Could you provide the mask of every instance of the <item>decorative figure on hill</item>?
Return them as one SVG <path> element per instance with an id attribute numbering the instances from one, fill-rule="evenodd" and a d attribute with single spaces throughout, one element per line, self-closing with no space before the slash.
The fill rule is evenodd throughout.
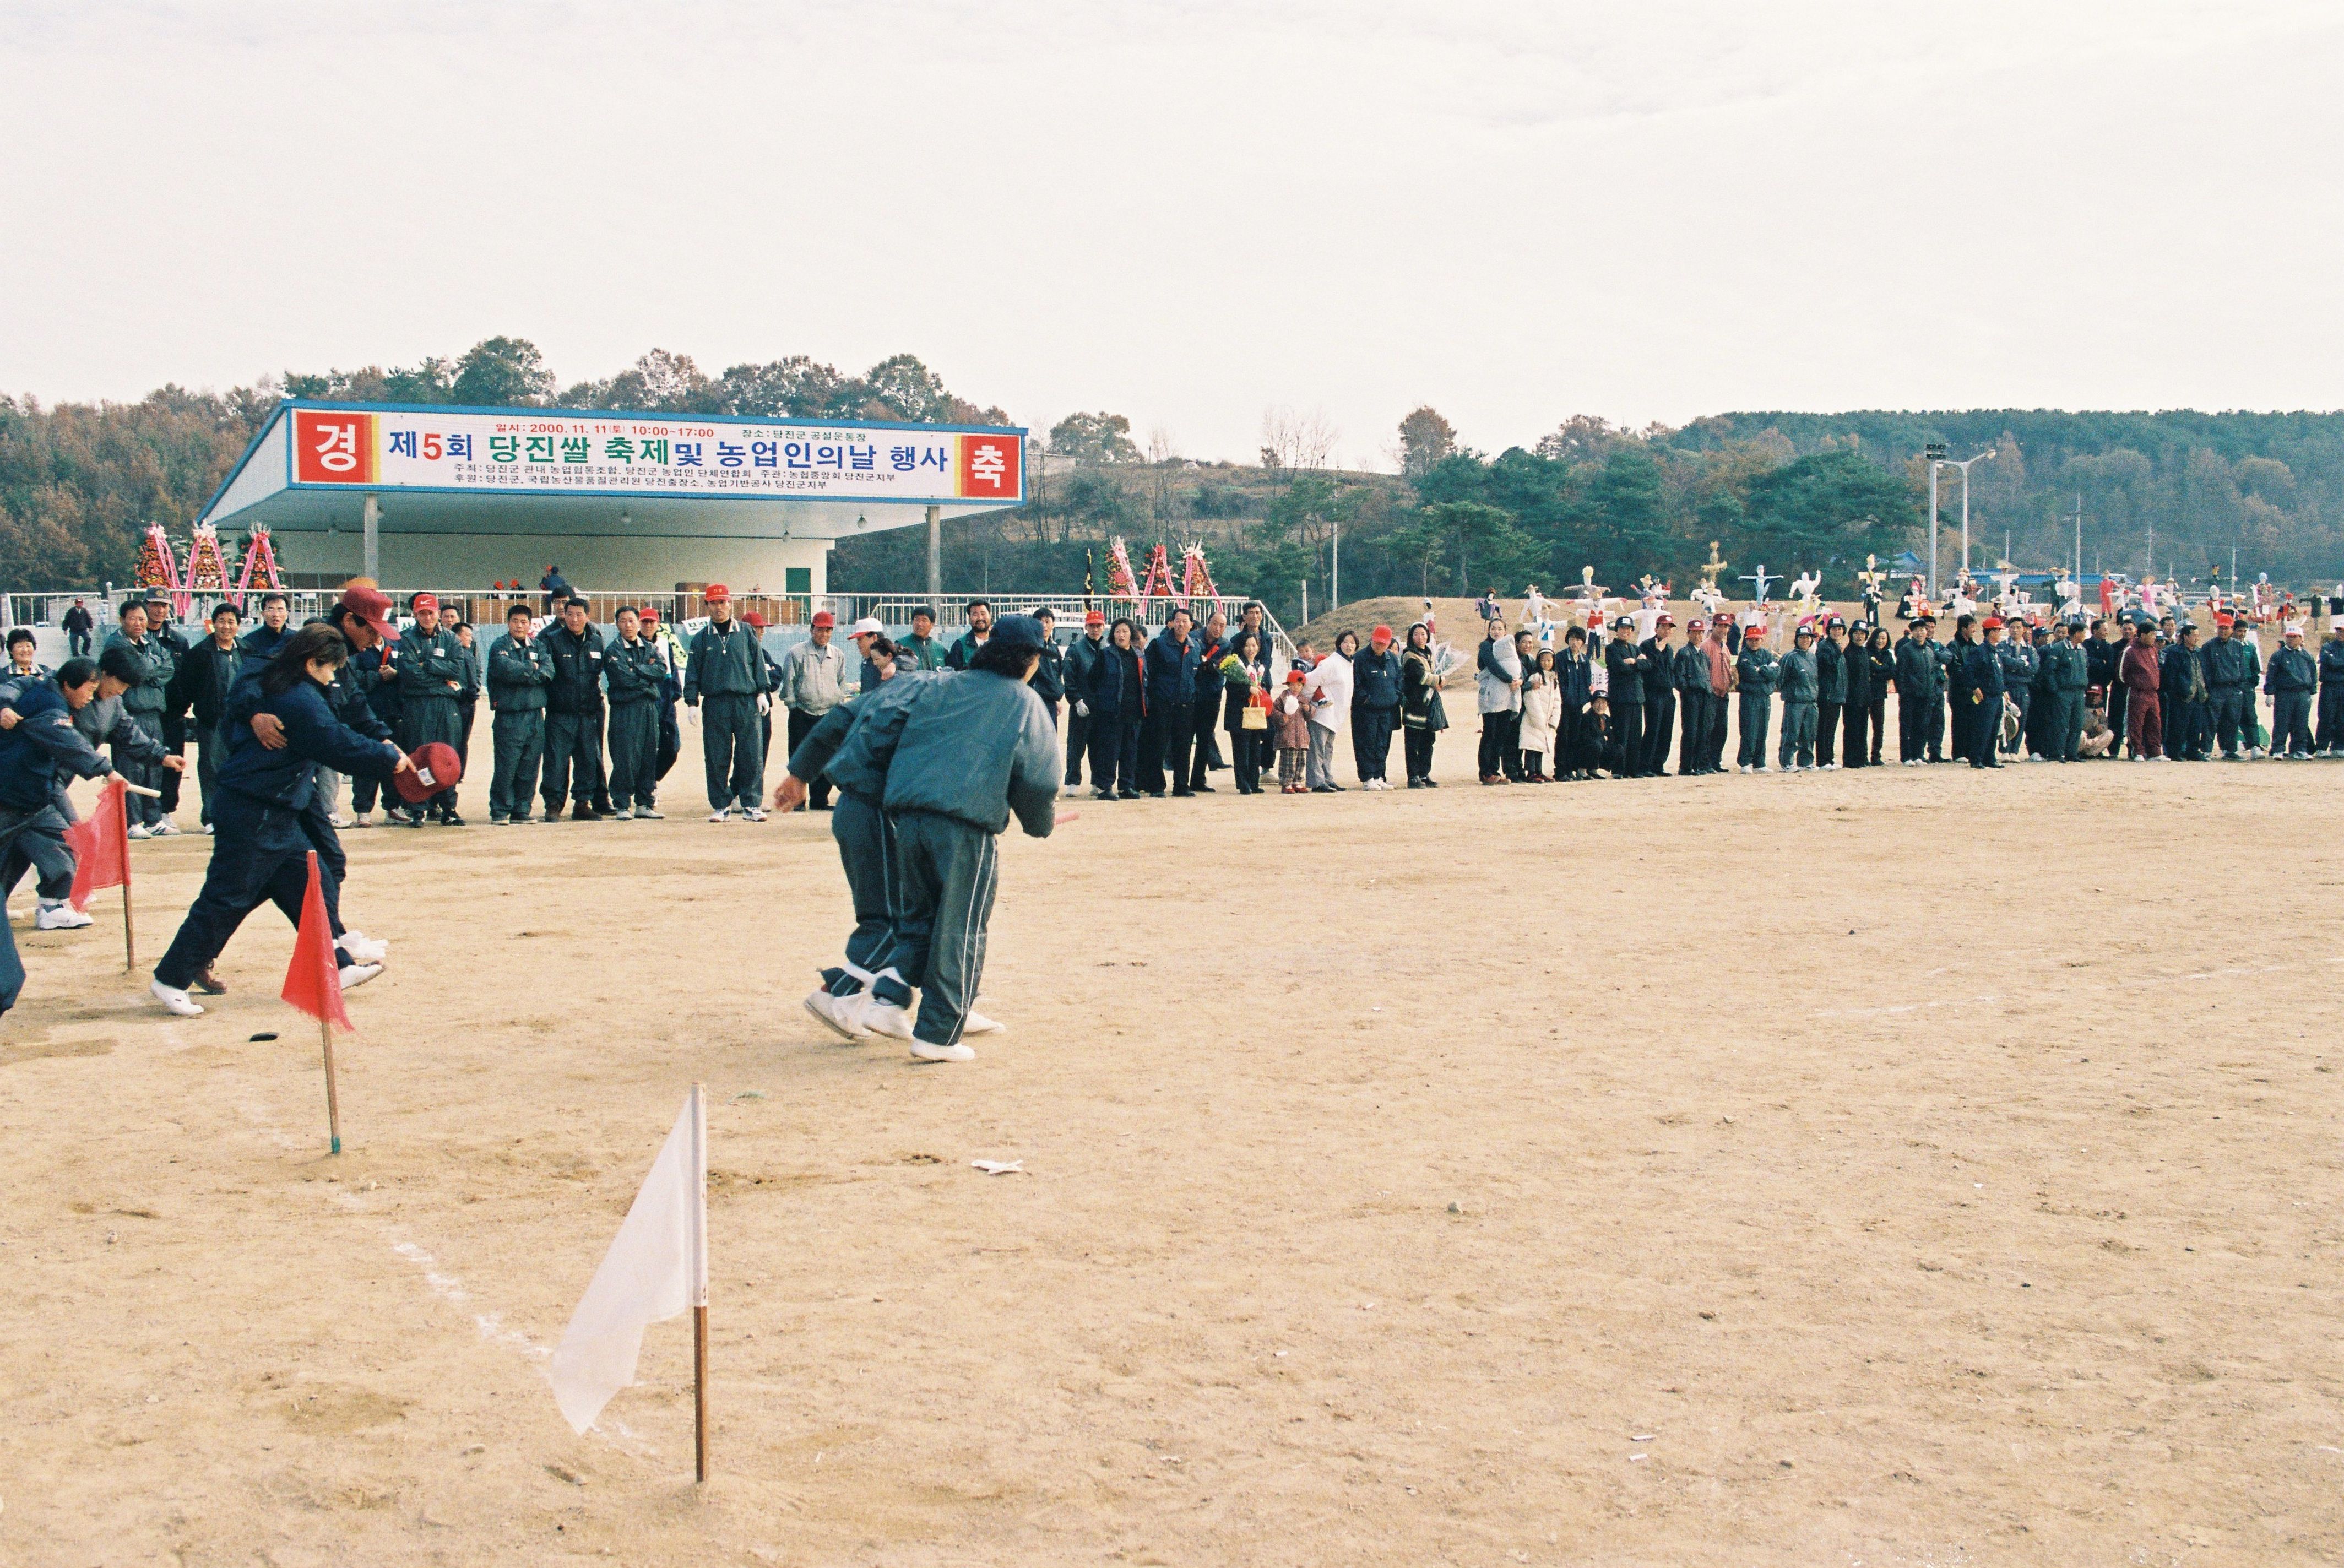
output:
<path id="1" fill-rule="evenodd" d="M 1859 584 L 1864 621 L 1868 625 L 1879 625 L 1879 607 L 1882 602 L 1880 588 L 1886 576 L 1877 569 L 1877 554 L 1868 554 L 1864 570 L 1855 575 Z"/>
<path id="2" fill-rule="evenodd" d="M 1929 608 L 1929 600 L 1925 580 L 1920 574 L 1915 574 L 1911 579 L 1906 589 L 1900 597 L 1898 619 L 1909 622 L 1919 618 Z"/>
<path id="3" fill-rule="evenodd" d="M 1548 601 L 1535 582 L 1527 586 L 1524 617 L 1527 622 L 1543 626 L 1549 623 Z"/>
<path id="4" fill-rule="evenodd" d="M 2063 571 L 2055 585 L 2055 595 L 2058 602 L 2058 616 L 2063 621 L 2075 618 L 2081 614 L 2081 584 L 2070 574 Z"/>
<path id="5" fill-rule="evenodd" d="M 1819 597 L 1820 577 L 1818 572 L 1809 569 L 1793 581 L 1790 594 L 1792 600 L 1804 614 L 1811 616 L 1820 608 Z"/>
<path id="6" fill-rule="evenodd" d="M 1720 578 L 1725 572 L 1730 563 L 1720 557 L 1718 541 L 1713 540 L 1709 544 L 1709 561 L 1699 568 L 1703 585 L 1714 594 L 1717 591 L 1717 584 Z"/>
<path id="7" fill-rule="evenodd" d="M 1768 593 L 1772 585 L 1782 581 L 1780 574 L 1769 575 L 1762 561 L 1753 574 L 1743 574 L 1740 580 L 1752 582 L 1753 585 L 1753 605 L 1763 606 L 1766 603 Z"/>

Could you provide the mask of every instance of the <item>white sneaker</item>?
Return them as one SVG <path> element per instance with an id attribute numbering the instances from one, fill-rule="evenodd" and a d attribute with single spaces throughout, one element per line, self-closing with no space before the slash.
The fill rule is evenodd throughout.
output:
<path id="1" fill-rule="evenodd" d="M 869 1032 L 860 1027 L 854 1016 L 859 1009 L 860 996 L 834 997 L 826 991 L 818 990 L 803 998 L 803 1005 L 807 1011 L 830 1029 L 845 1038 L 852 1039 L 864 1037 Z"/>
<path id="2" fill-rule="evenodd" d="M 54 905 L 43 903 L 37 908 L 35 924 L 37 930 L 77 929 L 94 925 L 94 917 L 73 908 L 69 903 L 60 902 Z"/>
<path id="3" fill-rule="evenodd" d="M 374 824 L 371 814 L 362 812 L 353 819 L 333 818 L 329 819 L 337 828 L 371 828 Z"/>
<path id="4" fill-rule="evenodd" d="M 131 840 L 145 840 L 153 836 L 151 832 L 144 824 L 136 824 L 129 826 L 126 831 L 126 837 Z"/>
<path id="5" fill-rule="evenodd" d="M 767 820 L 767 814 L 763 809 L 754 806 L 743 806 L 743 814 L 745 820 L 753 823 L 761 823 Z"/>
<path id="6" fill-rule="evenodd" d="M 966 1061 L 975 1059 L 975 1052 L 966 1044 L 937 1045 L 914 1039 L 911 1044 L 911 1054 L 915 1059 L 930 1061 Z"/>
<path id="7" fill-rule="evenodd" d="M 869 1033 L 909 1041 L 913 1038 L 913 1018 L 907 1007 L 881 1001 L 874 996 L 866 1000 L 858 1011 L 857 1022 Z"/>
<path id="8" fill-rule="evenodd" d="M 648 807 L 644 807 L 636 809 L 634 815 L 639 820 L 664 820 L 663 814 Z"/>
<path id="9" fill-rule="evenodd" d="M 712 824 L 722 824 L 730 821 L 732 814 L 730 806 L 712 812 L 707 820 Z"/>
<path id="10" fill-rule="evenodd" d="M 964 1035 L 986 1035 L 1005 1032 L 1005 1026 L 976 1011 L 973 1007 L 964 1014 L 963 1031 Z"/>
<path id="11" fill-rule="evenodd" d="M 339 985 L 346 991 L 362 985 L 382 973 L 384 966 L 379 963 L 360 963 L 343 966 L 338 972 Z"/>
<path id="12" fill-rule="evenodd" d="M 208 823 L 201 824 L 200 830 L 202 835 L 210 836 L 215 835 L 215 824 Z"/>
<path id="13" fill-rule="evenodd" d="M 167 817 L 154 826 L 151 832 L 153 837 L 178 835 L 181 831 L 173 820 Z"/>
<path id="14" fill-rule="evenodd" d="M 345 954 L 359 963 L 380 964 L 387 958 L 388 940 L 369 939 L 354 929 L 347 929 L 338 943 Z"/>
<path id="15" fill-rule="evenodd" d="M 625 821 L 632 820 L 634 814 L 631 808 L 621 808 L 615 811 L 612 814 L 613 820 Z"/>
<path id="16" fill-rule="evenodd" d="M 168 986 L 157 980 L 150 983 L 150 993 L 174 1015 L 186 1017 L 202 1016 L 206 1009 L 195 1001 L 186 989 Z"/>

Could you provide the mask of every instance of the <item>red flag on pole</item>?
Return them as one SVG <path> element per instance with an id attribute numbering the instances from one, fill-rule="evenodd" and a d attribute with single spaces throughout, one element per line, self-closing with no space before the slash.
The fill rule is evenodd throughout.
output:
<path id="1" fill-rule="evenodd" d="M 324 901 L 317 853 L 311 850 L 308 855 L 308 878 L 294 952 L 281 994 L 283 1000 L 326 1024 L 337 1024 L 346 1031 L 354 1029 L 344 1006 L 334 941 Z"/>
<path id="2" fill-rule="evenodd" d="M 76 872 L 69 901 L 74 909 L 84 913 L 96 891 L 129 885 L 126 792 L 120 777 L 108 779 L 90 816 L 68 826 L 64 836 L 76 855 Z"/>

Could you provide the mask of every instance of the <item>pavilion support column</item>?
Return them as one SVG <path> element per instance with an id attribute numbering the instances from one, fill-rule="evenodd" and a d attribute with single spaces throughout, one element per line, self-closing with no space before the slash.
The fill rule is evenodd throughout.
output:
<path id="1" fill-rule="evenodd" d="M 378 498 L 371 493 L 363 498 L 363 574 L 380 585 L 379 529 L 380 511 Z"/>
<path id="2" fill-rule="evenodd" d="M 926 590 L 932 607 L 936 607 L 942 592 L 941 561 L 940 506 L 932 504 L 925 508 L 926 557 Z"/>

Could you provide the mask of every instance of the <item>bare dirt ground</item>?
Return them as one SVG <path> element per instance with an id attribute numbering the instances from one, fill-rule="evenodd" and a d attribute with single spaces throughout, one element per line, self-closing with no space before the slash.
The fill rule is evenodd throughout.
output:
<path id="1" fill-rule="evenodd" d="M 2344 1553 L 2337 989 L 2344 949 L 2333 806 L 2344 769 L 2302 764 L 1955 768 L 1478 789 L 1470 723 L 1443 738 L 1440 792 L 1088 805 L 1051 841 L 1006 840 L 988 1005 L 1014 1027 L 967 1066 L 914 1067 L 898 1044 L 839 1044 L 798 1006 L 848 915 L 823 818 L 714 828 L 699 820 L 692 761 L 669 779 L 667 823 L 352 833 L 354 923 L 394 943 L 391 971 L 354 996 L 341 1081 L 349 1153 L 328 1158 L 315 1032 L 276 999 L 291 935 L 272 911 L 254 916 L 222 966 L 234 992 L 198 1021 L 164 1020 L 124 976 L 111 894 L 90 933 L 25 934 L 30 997 L 0 1028 L 0 1560 L 14 1564 L 792 1563 L 2319 1563 Z M 558 1416 L 541 1367 L 693 1079 L 711 1087 L 715 1481 L 692 1486 L 688 1327 L 652 1330 L 642 1375 L 581 1439 Z M 136 847 L 145 958 L 160 952 L 207 855 L 192 837 Z"/>

